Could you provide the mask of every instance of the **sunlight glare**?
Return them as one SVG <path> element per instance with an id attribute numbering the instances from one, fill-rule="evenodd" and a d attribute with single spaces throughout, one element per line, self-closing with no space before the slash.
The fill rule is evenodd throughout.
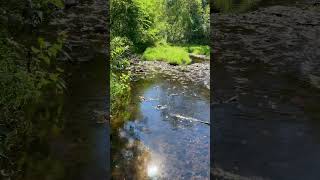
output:
<path id="1" fill-rule="evenodd" d="M 149 165 L 147 170 L 148 176 L 152 178 L 152 177 L 156 177 L 158 174 L 158 167 L 156 165 L 152 164 L 153 165 Z"/>

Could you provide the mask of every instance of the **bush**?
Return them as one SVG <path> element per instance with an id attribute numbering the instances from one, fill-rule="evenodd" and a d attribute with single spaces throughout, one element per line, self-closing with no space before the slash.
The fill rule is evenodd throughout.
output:
<path id="1" fill-rule="evenodd" d="M 114 117 L 121 116 L 120 112 L 122 112 L 122 110 L 126 108 L 129 102 L 130 84 L 130 74 L 122 71 L 129 65 L 128 57 L 129 55 L 131 42 L 126 38 L 120 37 L 114 37 L 111 41 L 111 62 L 110 85 L 111 94 L 110 92 L 111 102 L 111 115 Z"/>

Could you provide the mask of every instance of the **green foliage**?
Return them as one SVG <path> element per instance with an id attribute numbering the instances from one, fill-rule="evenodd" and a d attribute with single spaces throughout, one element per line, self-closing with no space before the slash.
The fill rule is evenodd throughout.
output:
<path id="1" fill-rule="evenodd" d="M 209 37 L 209 20 L 210 14 L 209 5 L 207 0 L 110 0 L 110 9 L 111 45 L 111 73 L 110 77 L 111 87 L 111 113 L 114 120 L 117 116 L 121 116 L 119 112 L 124 113 L 129 102 L 130 86 L 130 73 L 126 72 L 127 67 L 130 65 L 129 60 L 131 53 L 140 53 L 144 52 L 143 57 L 146 60 L 162 60 L 172 64 L 190 64 L 191 62 L 188 52 L 208 54 L 208 50 L 207 46 L 195 46 L 181 47 L 169 46 L 168 43 L 185 43 L 206 44 Z"/>
<path id="2" fill-rule="evenodd" d="M 110 73 L 110 86 L 111 92 L 110 96 L 111 100 L 111 111 L 113 116 L 117 116 L 122 115 L 118 113 L 123 109 L 127 108 L 127 104 L 129 103 L 130 82 L 130 74 L 121 73 L 120 75 L 116 75 L 115 73 Z"/>
<path id="3" fill-rule="evenodd" d="M 171 0 L 166 2 L 166 6 L 167 28 L 167 33 L 168 41 L 174 43 L 207 43 L 209 35 L 210 21 L 209 19 L 210 15 L 209 5 L 207 1 L 199 0 Z"/>
<path id="4" fill-rule="evenodd" d="M 16 172 L 20 167 L 16 164 L 17 159 L 21 157 L 21 153 L 35 141 L 39 140 L 46 134 L 50 132 L 50 129 L 60 120 L 49 118 L 50 114 L 55 113 L 60 114 L 62 109 L 55 106 L 47 109 L 42 104 L 47 102 L 48 98 L 55 97 L 63 92 L 65 84 L 61 77 L 62 69 L 57 66 L 56 59 L 61 49 L 64 41 L 65 35 L 61 34 L 55 43 L 46 42 L 43 38 L 39 38 L 36 46 L 29 49 L 22 44 L 13 40 L 9 36 L 5 29 L 0 32 L 0 122 L 0 164 L 1 170 L 5 171 Z M 30 108 L 39 105 L 41 110 L 37 112 L 36 108 Z M 46 122 L 46 126 L 42 125 Z"/>
<path id="5" fill-rule="evenodd" d="M 122 112 L 126 108 L 128 103 L 129 103 L 130 83 L 130 73 L 122 72 L 129 64 L 128 58 L 130 49 L 130 46 L 131 42 L 126 38 L 118 37 L 114 37 L 111 41 L 110 46 L 111 44 L 111 64 L 110 83 L 110 87 L 111 93 L 110 91 L 111 105 L 111 113 L 113 117 L 118 117 L 123 115 L 119 112 Z"/>
<path id="6" fill-rule="evenodd" d="M 118 37 L 114 37 L 111 41 L 110 45 L 111 49 L 111 69 L 114 70 L 122 70 L 126 68 L 129 64 L 128 58 L 127 57 L 129 54 L 130 50 L 130 46 L 131 42 L 126 38 Z"/>
<path id="7" fill-rule="evenodd" d="M 199 43 L 203 44 L 207 43 L 209 38 L 210 20 L 209 21 L 210 14 L 209 3 L 205 0 L 111 0 L 111 36 L 112 38 L 117 36 L 126 37 L 133 43 L 133 48 L 138 52 L 143 52 L 147 47 L 154 46 L 159 41 L 167 41 L 173 43 Z"/>
<path id="8" fill-rule="evenodd" d="M 140 51 L 151 45 L 155 42 L 161 38 L 161 29 L 163 29 L 163 25 L 160 20 L 161 8 L 161 1 L 153 0 L 112 0 L 110 5 L 111 9 L 111 36 L 112 38 L 117 36 L 126 37 L 133 42 L 135 50 Z"/>
<path id="9" fill-rule="evenodd" d="M 185 48 L 166 45 L 167 46 L 160 46 L 149 48 L 147 48 L 143 55 L 143 59 L 148 61 L 152 61 L 156 60 L 168 62 L 169 64 L 176 65 L 190 64 L 191 62 L 188 52 L 184 49 Z"/>
<path id="10" fill-rule="evenodd" d="M 182 45 L 182 47 L 183 47 L 188 51 L 186 52 L 199 55 L 203 55 L 210 56 L 210 47 L 205 45 Z"/>

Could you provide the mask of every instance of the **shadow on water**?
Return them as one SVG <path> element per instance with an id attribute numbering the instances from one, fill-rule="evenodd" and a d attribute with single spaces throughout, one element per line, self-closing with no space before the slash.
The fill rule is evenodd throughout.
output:
<path id="1" fill-rule="evenodd" d="M 252 10 L 255 10 L 260 7 L 263 7 L 275 5 L 279 5 L 298 4 L 303 1 L 305 0 L 215 0 L 213 4 L 213 11 L 226 12 L 230 13 L 231 11 L 232 13 L 239 12 L 244 12 Z"/>
<path id="2" fill-rule="evenodd" d="M 261 61 L 270 53 L 274 55 L 280 54 L 274 43 L 269 46 L 274 48 L 270 52 L 252 55 L 248 51 L 248 46 L 244 45 L 242 40 L 229 42 L 223 41 L 217 45 L 225 43 L 216 55 L 216 61 L 212 67 L 214 71 L 213 77 L 214 87 L 214 103 L 212 112 L 215 122 L 213 127 L 215 147 L 213 153 L 216 176 L 221 179 L 271 179 L 280 180 L 319 179 L 318 169 L 320 165 L 320 111 L 319 107 L 320 97 L 320 90 L 303 80 L 300 75 L 289 67 L 275 66 L 279 64 L 265 63 Z M 234 32 L 235 36 L 249 40 L 259 34 L 255 31 L 246 31 L 247 26 L 256 22 L 248 20 L 247 24 L 243 23 L 232 30 L 229 23 L 223 23 L 220 27 L 226 38 Z M 266 5 L 292 5 L 287 1 L 263 3 L 267 1 L 261 1 L 256 7 L 262 7 Z M 263 16 L 259 10 L 252 14 L 253 18 Z M 259 33 L 269 37 L 267 33 L 270 28 L 266 23 L 266 31 Z M 227 55 L 236 50 L 239 56 Z M 301 55 L 302 48 L 293 50 Z M 308 54 L 303 58 L 313 57 L 313 54 Z M 292 63 L 300 61 L 297 57 Z M 289 47 L 286 51 L 293 51 Z M 280 62 L 286 60 L 278 58 Z M 248 61 L 255 58 L 257 61 Z M 268 9 L 261 12 L 267 13 Z M 223 28 L 229 28 L 227 32 Z M 230 21 L 234 16 L 230 16 Z"/>
<path id="3" fill-rule="evenodd" d="M 107 94 L 106 90 L 107 84 L 106 78 L 107 77 L 105 59 L 102 57 L 96 57 L 96 59 L 85 63 L 76 64 L 66 67 L 66 72 L 68 72 L 68 86 L 65 95 L 60 99 L 56 97 L 49 99 L 45 106 L 57 103 L 64 107 L 60 116 L 49 112 L 47 118 L 56 118 L 62 120 L 52 133 L 45 130 L 46 126 L 43 127 L 45 133 L 43 139 L 38 143 L 31 147 L 28 152 L 20 161 L 24 161 L 29 160 L 26 164 L 24 175 L 21 179 L 25 180 L 46 179 L 81 179 L 85 180 L 98 179 L 108 179 L 109 159 L 109 135 L 107 124 L 104 123 L 104 116 L 108 106 Z M 42 121 L 53 122 L 43 117 Z M 39 133 L 43 132 L 39 129 Z"/>
<path id="4" fill-rule="evenodd" d="M 274 74 L 264 65 L 254 64 L 252 65 L 235 65 L 229 66 L 217 65 L 215 68 L 215 75 L 224 77 L 223 81 L 216 79 L 214 83 L 219 84 L 215 90 L 215 99 L 216 103 L 213 109 L 214 118 L 218 119 L 215 123 L 214 131 L 215 135 L 214 140 L 216 145 L 214 148 L 215 163 L 216 167 L 245 176 L 252 177 L 264 177 L 274 179 L 313 179 L 319 176 L 316 170 L 320 165 L 320 136 L 319 132 L 320 126 L 320 116 L 318 104 L 320 100 L 320 94 L 319 90 L 314 89 L 300 83 L 290 76 L 282 74 Z"/>
<path id="5" fill-rule="evenodd" d="M 179 117 L 191 117 L 200 120 L 209 121 L 209 94 L 208 90 L 200 89 L 187 84 L 180 84 L 170 78 L 157 75 L 154 78 L 142 79 L 132 83 L 131 102 L 129 106 L 129 111 L 130 115 L 128 119 L 113 119 L 111 124 L 112 130 L 112 175 L 113 179 L 174 179 L 178 178 L 185 179 L 191 179 L 191 177 L 203 179 L 209 179 L 209 161 L 210 127 L 206 124 L 192 121 Z"/>

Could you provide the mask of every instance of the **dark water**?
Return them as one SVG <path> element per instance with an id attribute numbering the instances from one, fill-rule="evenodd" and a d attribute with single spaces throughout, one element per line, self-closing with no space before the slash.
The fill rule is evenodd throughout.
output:
<path id="1" fill-rule="evenodd" d="M 59 127 L 53 135 L 43 137 L 46 140 L 36 145 L 30 149 L 25 157 L 28 161 L 24 170 L 22 180 L 59 179 L 76 179 L 80 180 L 103 179 L 108 179 L 109 162 L 109 132 L 107 124 L 103 122 L 104 114 L 108 108 L 108 102 L 106 89 L 107 87 L 107 76 L 105 59 L 101 57 L 97 57 L 91 61 L 79 64 L 75 63 L 65 68 L 68 74 L 67 87 L 65 94 L 60 102 L 63 107 L 62 113 L 59 117 L 52 114 L 48 116 L 52 119 L 56 118 L 64 121 L 59 123 Z M 58 98 L 54 96 L 49 102 L 56 102 Z M 51 119 L 43 119 L 43 121 L 48 121 Z"/>
<path id="2" fill-rule="evenodd" d="M 22 180 L 100 180 L 109 179 L 110 153 L 110 143 L 109 126 L 105 120 L 108 116 L 109 106 L 109 96 L 107 90 L 108 76 L 109 78 L 105 42 L 109 40 L 107 39 L 106 11 L 108 10 L 107 1 L 97 0 L 81 0 L 74 6 L 55 13 L 49 24 L 44 25 L 39 32 L 44 39 L 55 41 L 59 32 L 64 31 L 67 33 L 67 39 L 64 45 L 64 51 L 68 53 L 70 58 L 59 57 L 59 63 L 63 67 L 67 87 L 64 93 L 61 97 L 53 96 L 48 98 L 42 105 L 34 107 L 30 107 L 30 117 L 35 118 L 44 123 L 37 132 L 41 138 L 31 145 L 21 157 L 18 163 L 23 162 L 27 163 L 21 168 Z M 33 110 L 40 112 L 45 115 L 39 117 Z M 50 109 L 45 113 L 41 112 L 44 109 Z"/>
<path id="3" fill-rule="evenodd" d="M 181 84 L 169 77 L 155 76 L 144 80 L 142 79 L 132 83 L 132 91 L 131 102 L 128 110 L 130 114 L 129 118 L 112 121 L 112 179 L 191 179 L 191 177 L 198 179 L 209 179 L 209 171 L 210 167 L 209 159 L 210 129 L 209 125 L 203 123 L 191 121 L 187 119 L 179 118 L 180 116 L 192 118 L 208 122 L 210 114 L 209 105 L 209 93 L 207 89 L 200 89 L 188 83 Z"/>
<path id="4" fill-rule="evenodd" d="M 218 179 L 255 179 L 298 180 L 302 179 L 315 180 L 320 178 L 318 170 L 320 166 L 320 90 L 300 79 L 293 72 L 284 73 L 274 66 L 258 61 L 241 61 L 241 59 L 263 59 L 264 55 L 262 52 L 260 56 L 250 57 L 245 48 L 238 48 L 241 57 L 229 57 L 225 56 L 222 61 L 217 61 L 212 67 L 214 70 L 213 76 L 214 88 L 214 103 L 212 112 L 214 121 L 214 144 L 213 157 Z M 267 1 L 262 1 L 254 8 L 264 7 L 265 3 L 269 6 L 276 5 L 292 5 L 292 1 L 284 1 L 278 2 L 262 3 Z M 250 40 L 250 36 L 257 32 L 252 31 L 248 32 L 234 30 L 234 33 L 238 33 L 238 37 L 245 37 Z M 229 49 L 231 52 L 235 47 L 230 45 L 223 48 L 214 59 L 219 59 L 220 54 L 227 53 Z M 245 11 L 253 10 L 249 8 Z M 278 53 L 275 48 L 274 53 Z M 245 29 L 247 27 L 238 27 Z M 299 52 L 299 48 L 295 51 Z"/>
<path id="5" fill-rule="evenodd" d="M 302 4 L 307 0 L 215 0 L 213 4 L 213 9 L 217 11 L 217 10 L 221 12 L 245 12 L 258 9 L 258 8 L 262 7 L 266 7 L 274 5 L 297 5 Z"/>
<path id="6" fill-rule="evenodd" d="M 215 83 L 220 85 L 214 91 L 216 95 L 215 100 L 220 103 L 214 105 L 213 112 L 215 121 L 214 134 L 215 145 L 214 150 L 215 166 L 226 171 L 231 172 L 247 177 L 258 177 L 274 179 L 319 179 L 319 174 L 317 170 L 320 165 L 320 115 L 319 110 L 320 94 L 319 90 L 314 89 L 300 83 L 294 79 L 287 75 L 275 74 L 262 64 L 237 66 L 231 65 L 220 65 L 216 66 L 215 76 L 225 77 L 220 80 L 216 79 Z"/>

